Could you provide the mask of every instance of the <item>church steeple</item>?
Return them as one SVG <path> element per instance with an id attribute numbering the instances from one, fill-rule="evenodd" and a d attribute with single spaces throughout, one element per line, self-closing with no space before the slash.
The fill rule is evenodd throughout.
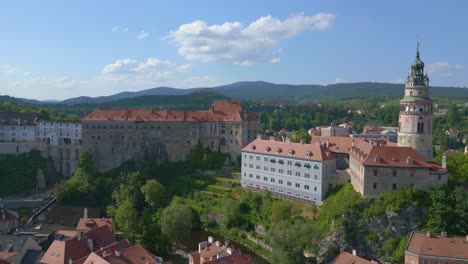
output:
<path id="1" fill-rule="evenodd" d="M 417 50 L 415 60 L 412 64 L 411 67 L 411 71 L 407 79 L 406 84 L 406 88 L 421 87 L 428 87 L 429 85 L 429 79 L 426 74 L 425 76 L 424 73 L 424 63 L 420 58 L 419 45 L 419 41 L 417 44 Z"/>

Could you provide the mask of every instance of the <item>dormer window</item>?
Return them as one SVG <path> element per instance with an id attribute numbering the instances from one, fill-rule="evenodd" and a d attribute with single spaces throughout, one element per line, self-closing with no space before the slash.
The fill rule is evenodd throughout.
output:
<path id="1" fill-rule="evenodd" d="M 380 156 L 376 155 L 374 158 L 374 161 L 378 163 L 378 162 L 382 161 L 381 160 Z"/>
<path id="2" fill-rule="evenodd" d="M 271 150 L 270 147 L 265 147 L 264 150 L 265 152 L 269 152 Z"/>
<path id="3" fill-rule="evenodd" d="M 407 160 L 407 164 L 413 164 L 413 159 L 410 157 L 408 157 Z"/>
<path id="4" fill-rule="evenodd" d="M 279 148 L 276 148 L 275 153 L 278 154 L 282 152 L 283 151 Z"/>
<path id="5" fill-rule="evenodd" d="M 306 157 L 311 157 L 312 156 L 312 152 L 308 151 L 306 153 Z"/>
<path id="6" fill-rule="evenodd" d="M 293 155 L 294 154 L 294 150 L 290 149 L 289 151 L 288 149 L 288 155 Z"/>
<path id="7" fill-rule="evenodd" d="M 253 145 L 251 145 L 250 148 L 250 150 L 255 150 L 257 148 Z"/>

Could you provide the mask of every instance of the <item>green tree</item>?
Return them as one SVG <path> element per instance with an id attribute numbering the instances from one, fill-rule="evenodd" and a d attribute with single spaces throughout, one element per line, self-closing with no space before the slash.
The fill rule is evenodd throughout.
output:
<path id="1" fill-rule="evenodd" d="M 317 252 L 317 240 L 319 236 L 316 228 L 311 225 L 299 220 L 292 222 L 286 221 L 282 221 L 273 228 L 268 231 L 267 236 L 273 249 L 271 256 L 271 263 L 292 264 L 302 264 L 306 262 L 306 259 L 304 255 L 304 251 L 312 252 L 313 253 Z"/>
<path id="2" fill-rule="evenodd" d="M 191 208 L 186 205 L 180 204 L 171 204 L 163 211 L 160 219 L 159 224 L 161 228 L 162 233 L 168 237 L 172 241 L 177 242 L 181 242 L 188 238 L 190 234 L 192 228 L 192 224 L 193 214 Z"/>
<path id="3" fill-rule="evenodd" d="M 165 256 L 171 254 L 171 244 L 165 235 L 163 235 L 159 226 L 157 223 L 157 214 L 153 215 L 152 212 L 149 208 L 145 208 L 143 211 L 141 225 L 141 232 L 140 241 L 141 245 L 153 253 L 159 256 Z"/>
<path id="4" fill-rule="evenodd" d="M 307 142 L 305 143 L 310 143 L 311 139 L 311 136 L 309 135 L 307 130 L 303 129 L 295 131 L 291 139 L 292 142 L 301 142 L 299 141 L 304 140 Z"/>
<path id="5" fill-rule="evenodd" d="M 159 205 L 160 206 L 164 200 L 166 192 L 164 186 L 159 183 L 155 180 L 147 180 L 145 185 L 141 186 L 141 191 L 145 199 L 145 202 L 151 206 L 151 207 L 155 208 Z"/>
<path id="6" fill-rule="evenodd" d="M 115 222 L 118 228 L 128 237 L 132 236 L 134 241 L 134 236 L 137 231 L 138 227 L 138 213 L 130 199 L 127 199 L 120 204 L 120 205 L 116 207 L 115 212 Z"/>
<path id="7" fill-rule="evenodd" d="M 271 212 L 271 220 L 272 224 L 276 224 L 280 222 L 281 220 L 285 220 L 289 218 L 292 214 L 292 205 L 288 202 L 284 200 L 278 200 L 274 202 L 273 201 Z"/>
<path id="8" fill-rule="evenodd" d="M 455 104 L 451 104 L 448 109 L 447 119 L 448 123 L 451 128 L 455 128 L 458 127 L 461 120 L 461 118 L 457 108 Z"/>
<path id="9" fill-rule="evenodd" d="M 228 229 L 239 226 L 243 223 L 242 222 L 240 207 L 240 203 L 236 200 L 232 199 L 228 199 L 224 202 L 223 211 L 223 218 L 222 222 L 224 226 Z"/>

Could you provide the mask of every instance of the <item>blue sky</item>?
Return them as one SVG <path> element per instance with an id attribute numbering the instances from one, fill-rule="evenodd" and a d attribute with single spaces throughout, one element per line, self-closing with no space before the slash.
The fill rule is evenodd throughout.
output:
<path id="1" fill-rule="evenodd" d="M 468 22 L 466 16 L 468 1 L 336 1 L 332 0 L 256 1 L 68 1 L 0 1 L 0 94 L 37 99 L 63 99 L 83 95 L 91 96 L 108 95 L 123 91 L 134 91 L 161 86 L 169 86 L 182 88 L 219 85 L 240 81 L 261 80 L 278 83 L 301 84 L 324 84 L 367 81 L 386 82 L 402 82 L 415 55 L 416 41 L 421 41 L 421 54 L 433 86 L 468 86 Z"/>

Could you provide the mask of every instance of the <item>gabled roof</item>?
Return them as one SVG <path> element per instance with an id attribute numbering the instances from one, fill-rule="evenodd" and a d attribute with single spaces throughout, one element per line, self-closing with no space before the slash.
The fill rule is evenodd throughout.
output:
<path id="1" fill-rule="evenodd" d="M 88 255 L 93 251 L 100 249 L 101 247 L 105 247 L 115 242 L 115 238 L 110 230 L 107 226 L 103 226 L 96 229 L 92 230 L 85 234 L 81 237 L 77 237 L 72 239 L 63 241 L 57 240 L 54 241 L 41 259 L 41 263 L 56 264 L 67 264 L 69 259 L 72 259 L 74 261 L 78 260 Z M 92 249 L 90 246 L 89 242 L 92 242 Z"/>
<path id="2" fill-rule="evenodd" d="M 311 144 L 319 144 L 324 145 L 326 146 L 328 142 L 328 147 L 331 152 L 338 153 L 344 153 L 348 154 L 350 151 L 352 144 L 352 142 L 356 140 L 356 139 L 348 137 L 326 136 L 313 136 L 311 140 Z"/>
<path id="3" fill-rule="evenodd" d="M 466 237 L 452 236 L 443 236 L 436 234 L 429 234 L 428 238 L 427 233 L 413 232 L 409 240 L 407 245 L 406 252 L 409 252 L 420 255 L 433 256 L 446 257 L 451 258 L 468 260 L 468 240 Z"/>
<path id="4" fill-rule="evenodd" d="M 323 147 L 316 144 L 307 144 L 288 142 L 268 140 L 256 139 L 243 148 L 242 151 L 252 153 L 282 157 L 288 158 L 292 158 L 315 161 L 332 160 L 337 158 L 332 155 L 329 150 Z"/>
<path id="5" fill-rule="evenodd" d="M 91 253 L 82 264 L 155 264 L 156 260 L 154 256 L 147 251 L 140 245 L 136 245 L 123 248 L 116 249 L 115 251 L 111 251 L 107 250 L 101 253 Z M 121 255 L 115 255 L 117 251 Z"/>
<path id="6" fill-rule="evenodd" d="M 80 218 L 76 228 L 78 230 L 92 230 L 100 227 L 105 226 L 109 227 L 109 229 L 113 230 L 113 219 L 111 218 Z"/>
<path id="7" fill-rule="evenodd" d="M 331 264 L 371 264 L 372 262 L 363 258 L 360 257 L 347 252 L 343 251 L 336 257 L 331 261 Z"/>
<path id="8" fill-rule="evenodd" d="M 159 122 L 176 121 L 197 122 L 222 121 L 226 122 L 239 121 L 244 121 L 244 114 L 241 106 L 238 101 L 226 100 L 215 100 L 209 110 L 180 111 L 148 109 L 118 109 L 98 108 L 94 109 L 91 113 L 83 118 L 84 121 L 95 121 L 108 120 L 121 121 L 144 122 Z M 255 114 L 247 114 L 247 120 L 250 121 L 257 120 L 258 116 Z"/>

